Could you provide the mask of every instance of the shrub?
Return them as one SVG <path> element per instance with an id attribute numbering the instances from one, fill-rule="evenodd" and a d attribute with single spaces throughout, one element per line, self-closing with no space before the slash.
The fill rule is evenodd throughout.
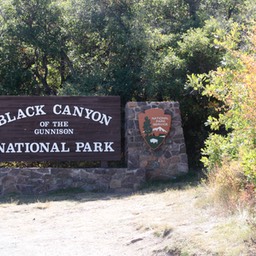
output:
<path id="1" fill-rule="evenodd" d="M 256 71 L 256 25 L 249 34 L 248 40 L 246 44 L 240 40 L 240 44 L 244 43 L 243 50 L 239 47 L 239 39 L 243 27 L 239 28 L 238 24 L 234 24 L 230 33 L 215 41 L 216 43 L 226 48 L 227 52 L 226 56 L 223 61 L 223 66 L 214 71 L 204 75 L 206 79 L 202 79 L 203 75 L 190 77 L 190 84 L 195 88 L 200 90 L 202 95 L 206 96 L 219 102 L 215 109 L 218 114 L 217 116 L 210 116 L 207 123 L 213 131 L 205 143 L 205 147 L 202 151 L 203 154 L 202 161 L 209 170 L 222 167 L 224 172 L 230 177 L 230 172 L 226 163 L 226 159 L 232 164 L 234 163 L 238 165 L 240 170 L 246 178 L 248 183 L 252 183 L 256 185 L 256 95 L 256 81 L 255 77 Z M 198 83 L 203 80 L 205 83 Z"/>
<path id="2" fill-rule="evenodd" d="M 244 174 L 242 166 L 240 161 L 234 161 L 224 160 L 221 167 L 217 167 L 213 169 L 207 173 L 207 182 L 209 194 L 209 199 L 212 204 L 220 208 L 222 212 L 226 213 L 227 212 L 231 213 L 246 207 L 253 209 L 256 203 L 255 196 L 255 184 L 248 182 L 247 178 Z"/>

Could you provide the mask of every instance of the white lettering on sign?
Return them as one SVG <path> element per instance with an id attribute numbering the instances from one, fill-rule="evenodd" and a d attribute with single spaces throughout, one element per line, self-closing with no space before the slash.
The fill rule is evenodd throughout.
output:
<path id="1" fill-rule="evenodd" d="M 65 153 L 66 152 L 70 152 L 70 148 L 66 146 L 66 142 L 62 142 L 58 143 L 54 142 L 55 143 L 45 142 L 38 142 L 40 143 L 35 142 L 31 143 L 22 142 L 20 143 L 0 143 L 0 153 L 43 153 L 48 152 L 52 153 L 61 152 Z"/>
<path id="2" fill-rule="evenodd" d="M 69 129 L 71 128 L 65 129 L 59 129 L 53 128 L 55 129 L 35 129 L 34 132 L 35 135 L 67 135 L 74 134 L 74 129 Z"/>
<path id="3" fill-rule="evenodd" d="M 22 119 L 29 117 L 37 116 L 42 115 L 46 115 L 46 112 L 42 109 L 46 106 L 44 105 L 38 105 L 34 106 L 28 106 L 27 108 L 23 109 L 18 109 L 16 114 L 14 115 L 9 112 L 6 113 L 2 115 L 0 115 L 0 126 L 2 126 L 6 124 L 17 120 Z"/>
<path id="4" fill-rule="evenodd" d="M 56 127 L 68 127 L 69 126 L 69 122 L 67 121 L 52 121 L 53 126 Z"/>
<path id="5" fill-rule="evenodd" d="M 18 143 L 0 143 L 0 154 L 26 153 L 66 153 L 71 152 L 71 148 L 68 146 L 66 142 L 52 142 L 54 143 L 46 142 L 34 142 L 30 143 L 26 142 L 20 142 Z M 75 147 L 74 152 L 78 153 L 91 152 L 115 152 L 115 151 L 112 146 L 113 146 L 114 142 L 75 142 Z"/>
<path id="6" fill-rule="evenodd" d="M 108 126 L 112 118 L 111 116 L 107 116 L 106 114 L 86 108 L 76 106 L 72 106 L 66 105 L 65 106 L 58 104 L 57 104 L 53 106 L 53 113 L 56 115 L 67 115 L 74 116 L 83 117 L 86 119 L 90 119 L 101 124 Z"/>
<path id="7" fill-rule="evenodd" d="M 54 115 L 65 115 L 86 118 L 84 119 L 89 119 L 95 122 L 108 126 L 110 122 L 112 119 L 112 117 L 98 111 L 86 108 L 75 106 L 63 105 L 57 104 L 55 105 L 54 105 L 52 110 Z M 33 106 L 29 106 L 24 109 L 18 109 L 16 113 L 7 112 L 1 115 L 0 116 L 0 126 L 2 126 L 11 122 L 18 120 L 35 116 L 46 115 L 48 114 L 44 111 L 44 109 L 45 105 L 37 105 Z M 54 127 L 66 127 L 68 126 L 67 122 L 62 124 L 57 121 L 53 123 Z M 47 127 L 49 123 L 50 122 L 45 122 L 44 124 L 43 120 L 40 124 L 41 127 Z"/>
<path id="8" fill-rule="evenodd" d="M 89 142 L 76 142 L 76 148 L 75 152 L 114 152 L 114 148 L 113 150 L 112 145 L 115 143 L 113 142 L 103 142 L 105 143 L 99 142 L 94 142 L 90 144 Z"/>

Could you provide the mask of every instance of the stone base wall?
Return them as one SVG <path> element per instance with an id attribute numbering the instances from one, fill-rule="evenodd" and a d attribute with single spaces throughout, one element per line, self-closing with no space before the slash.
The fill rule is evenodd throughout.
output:
<path id="1" fill-rule="evenodd" d="M 129 192 L 138 190 L 139 186 L 145 181 L 145 174 L 144 170 L 134 169 L 136 170 L 129 170 L 126 168 L 120 168 L 116 169 L 112 168 L 81 169 L 53 168 L 0 168 L 0 195 L 13 193 L 18 194 L 41 194 L 65 189 L 78 188 L 85 191 L 98 192 Z"/>
<path id="2" fill-rule="evenodd" d="M 188 171 L 188 162 L 185 143 L 182 126 L 179 104 L 178 102 L 128 102 L 126 106 L 126 125 L 127 153 L 128 169 L 144 169 L 146 174 L 146 179 L 151 180 L 165 180 L 172 179 L 178 176 L 186 174 Z M 139 128 L 138 114 L 152 108 L 159 108 L 163 109 L 165 114 L 171 115 L 171 129 L 163 144 L 157 149 L 153 150 L 147 145 L 140 133 Z"/>

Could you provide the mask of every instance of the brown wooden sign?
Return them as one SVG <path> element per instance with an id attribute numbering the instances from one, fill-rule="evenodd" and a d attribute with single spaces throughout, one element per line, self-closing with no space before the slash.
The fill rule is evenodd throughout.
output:
<path id="1" fill-rule="evenodd" d="M 50 97 L 18 96 L 6 96 L 0 97 L 0 161 L 34 161 L 55 160 L 62 161 L 77 160 L 81 161 L 94 160 L 108 161 L 111 160 L 119 160 L 121 151 L 120 147 L 120 97 L 60 97 L 54 96 Z"/>
<path id="2" fill-rule="evenodd" d="M 151 109 L 149 109 L 144 112 L 146 113 L 139 113 L 138 117 L 139 121 L 139 127 L 141 134 L 146 142 L 152 149 L 156 149 L 163 144 L 164 141 L 170 130 L 171 126 L 171 116 L 167 114 L 165 114 L 163 109 L 155 108 Z"/>

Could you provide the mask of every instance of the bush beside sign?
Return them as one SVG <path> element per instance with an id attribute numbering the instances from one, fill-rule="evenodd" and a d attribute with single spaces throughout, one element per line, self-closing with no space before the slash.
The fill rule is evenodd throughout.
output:
<path id="1" fill-rule="evenodd" d="M 120 160 L 121 151 L 120 116 L 120 98 L 112 96 L 108 97 L 46 97 L 21 96 L 17 97 L 13 96 L 0 97 L 0 161 L 43 161 L 47 160 L 66 161 L 74 160 L 79 161 L 88 161 L 99 160 L 103 161 L 116 160 Z"/>

